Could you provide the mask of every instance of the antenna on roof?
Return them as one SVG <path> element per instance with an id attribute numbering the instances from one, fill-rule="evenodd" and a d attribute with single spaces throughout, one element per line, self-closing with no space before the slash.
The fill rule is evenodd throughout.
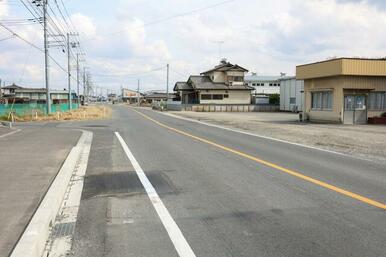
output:
<path id="1" fill-rule="evenodd" d="M 227 64 L 228 63 L 226 58 L 222 58 L 220 62 L 220 64 Z"/>
<path id="2" fill-rule="evenodd" d="M 218 44 L 218 47 L 219 59 L 223 58 L 222 57 L 222 45 L 226 42 L 224 41 L 214 41 L 212 42 Z"/>

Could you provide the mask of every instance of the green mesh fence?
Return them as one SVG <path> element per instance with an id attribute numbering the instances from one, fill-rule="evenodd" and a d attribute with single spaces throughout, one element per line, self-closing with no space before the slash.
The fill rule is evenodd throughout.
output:
<path id="1" fill-rule="evenodd" d="M 26 116 L 35 115 L 36 111 L 39 114 L 46 114 L 47 112 L 46 108 L 47 109 L 45 104 L 29 103 L 31 104 L 0 104 L 0 116 L 5 116 L 10 115 L 8 114 L 12 112 L 16 115 L 21 117 Z M 51 112 L 55 113 L 56 112 L 65 112 L 69 110 L 69 105 L 68 103 L 65 103 L 61 104 L 52 104 L 51 107 Z M 73 109 L 77 109 L 79 108 L 78 104 L 73 103 L 72 106 Z"/>

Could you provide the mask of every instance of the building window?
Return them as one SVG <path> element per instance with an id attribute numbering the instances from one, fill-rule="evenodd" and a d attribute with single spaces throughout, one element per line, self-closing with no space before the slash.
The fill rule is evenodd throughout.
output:
<path id="1" fill-rule="evenodd" d="M 208 94 L 202 94 L 201 96 L 201 100 L 212 100 L 212 95 Z"/>
<path id="2" fill-rule="evenodd" d="M 384 92 L 371 92 L 369 95 L 369 109 L 374 110 L 386 110 L 386 91 Z"/>
<path id="3" fill-rule="evenodd" d="M 332 110 L 332 97 L 333 95 L 331 91 L 323 91 L 321 92 L 313 92 L 312 95 L 312 109 L 315 110 Z"/>
<path id="4" fill-rule="evenodd" d="M 271 87 L 274 85 L 271 83 L 268 85 Z"/>
<path id="5" fill-rule="evenodd" d="M 224 94 L 202 94 L 201 96 L 201 100 L 223 100 L 225 98 L 229 98 L 229 95 L 228 94 L 222 95 Z"/>
<path id="6" fill-rule="evenodd" d="M 220 94 L 222 95 L 218 94 L 214 94 L 213 96 L 212 94 L 212 99 L 215 100 L 223 100 L 224 95 Z"/>
<path id="7" fill-rule="evenodd" d="M 244 80 L 245 79 L 241 76 L 235 76 L 233 79 L 233 81 L 238 82 L 243 82 Z"/>
<path id="8" fill-rule="evenodd" d="M 251 85 L 255 87 L 256 85 L 256 83 L 254 83 Z"/>
<path id="9" fill-rule="evenodd" d="M 296 104 L 296 98 L 295 97 L 291 97 L 290 100 L 290 104 Z"/>

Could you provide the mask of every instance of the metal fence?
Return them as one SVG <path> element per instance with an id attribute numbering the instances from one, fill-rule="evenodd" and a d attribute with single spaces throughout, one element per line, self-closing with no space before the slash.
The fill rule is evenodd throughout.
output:
<path id="1" fill-rule="evenodd" d="M 36 113 L 41 114 L 46 114 L 47 112 L 46 104 L 31 103 L 29 104 L 0 104 L 0 116 L 6 116 L 12 113 L 19 117 L 26 116 L 35 115 Z M 61 104 L 52 104 L 51 106 L 51 110 L 53 113 L 56 112 L 64 112 L 69 111 L 69 105 L 68 103 L 65 103 Z M 72 109 L 78 109 L 80 105 L 73 103 L 72 105 Z"/>

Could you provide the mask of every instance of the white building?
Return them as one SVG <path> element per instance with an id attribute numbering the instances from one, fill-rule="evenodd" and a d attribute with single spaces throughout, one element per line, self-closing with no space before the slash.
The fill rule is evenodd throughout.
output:
<path id="1" fill-rule="evenodd" d="M 255 89 L 252 93 L 256 95 L 257 94 L 263 95 L 280 94 L 280 80 L 281 76 L 259 76 L 254 73 L 252 75 L 248 76 L 245 77 L 245 84 L 248 86 L 254 87 Z"/>
<path id="2" fill-rule="evenodd" d="M 296 80 L 296 77 L 282 77 L 280 80 L 280 110 L 283 111 L 299 112 L 303 110 L 304 102 L 304 81 L 302 80 Z"/>

